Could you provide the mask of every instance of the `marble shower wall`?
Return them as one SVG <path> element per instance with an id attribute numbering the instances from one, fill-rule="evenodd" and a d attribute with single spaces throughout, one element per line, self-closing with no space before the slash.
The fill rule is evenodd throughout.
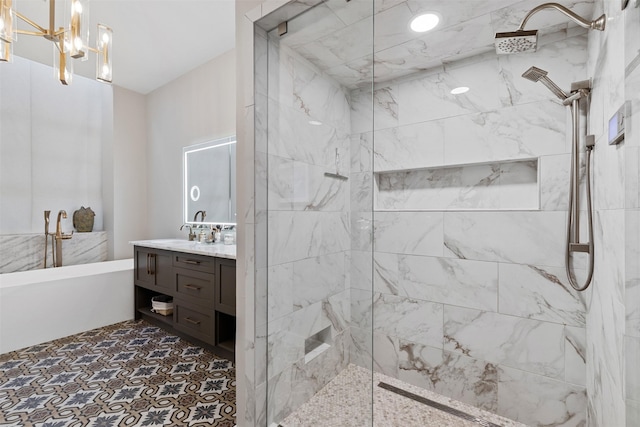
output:
<path id="1" fill-rule="evenodd" d="M 624 392 L 626 411 L 626 427 L 640 425 L 640 262 L 640 95 L 640 7 L 626 9 L 624 13 L 625 79 L 625 99 L 629 106 L 627 121 L 628 130 L 624 142 L 625 157 L 624 161 L 625 177 L 625 291 L 624 299 L 625 309 L 625 346 L 624 350 L 625 366 L 625 388 Z"/>
<path id="2" fill-rule="evenodd" d="M 354 213 L 351 222 L 352 242 L 351 277 L 352 293 L 351 324 L 353 339 L 351 361 L 363 364 L 373 356 L 375 370 L 531 425 L 580 426 L 586 421 L 586 298 L 569 287 L 564 270 L 564 242 L 569 162 L 568 111 L 542 86 L 519 77 L 532 65 L 548 70 L 551 78 L 566 89 L 572 82 L 586 79 L 587 34 L 575 30 L 540 48 L 537 53 L 505 56 L 482 55 L 432 71 L 375 86 L 373 96 L 366 91 L 352 91 L 351 154 L 352 204 L 368 204 L 367 194 L 376 194 L 374 214 Z M 426 188 L 456 202 L 434 208 L 412 203 Z M 372 271 L 367 253 L 373 247 L 374 299 L 367 298 L 366 271 Z M 374 335 L 373 348 L 358 336 L 372 327 Z M 500 204 L 500 174 L 505 173 L 505 198 L 509 204 Z M 460 85 L 472 88 L 467 94 L 455 96 L 448 91 Z M 374 105 L 374 132 L 366 119 Z M 376 178 L 400 175 L 406 179 L 372 179 L 372 173 Z M 583 274 L 584 260 L 575 262 L 579 274 Z M 374 239 L 370 240 L 368 223 L 373 223 Z M 490 164 L 519 166 L 508 170 Z M 494 194 L 494 202 L 487 204 L 486 194 Z"/>
<path id="3" fill-rule="evenodd" d="M 265 194 L 267 235 L 266 249 L 267 257 L 264 267 L 258 266 L 258 275 L 265 275 L 268 285 L 266 294 L 258 296 L 266 305 L 266 327 L 260 325 L 261 314 L 257 314 L 258 330 L 266 329 L 268 362 L 262 381 L 266 381 L 268 401 L 267 416 L 268 425 L 281 420 L 311 397 L 344 368 L 348 362 L 350 337 L 349 270 L 350 231 L 349 210 L 349 181 L 335 179 L 324 176 L 325 172 L 349 174 L 350 114 L 348 94 L 340 85 L 325 76 L 306 60 L 280 42 L 278 35 L 264 34 L 265 42 L 260 41 L 255 47 L 266 48 L 258 61 L 268 61 L 268 81 L 256 80 L 256 106 L 262 106 L 255 112 L 259 122 L 267 122 L 268 138 L 256 134 L 257 175 L 267 178 L 257 183 L 256 194 Z M 313 359 L 309 355 L 311 338 L 318 333 L 327 348 Z"/>

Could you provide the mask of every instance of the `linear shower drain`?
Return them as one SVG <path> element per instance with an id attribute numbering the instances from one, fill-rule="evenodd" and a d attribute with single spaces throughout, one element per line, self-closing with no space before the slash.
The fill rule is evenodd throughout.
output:
<path id="1" fill-rule="evenodd" d="M 381 381 L 378 385 L 379 387 L 418 402 L 432 407 L 439 410 L 469 421 L 473 422 L 483 427 L 502 427 L 486 420 L 485 420 L 448 406 L 434 401 L 418 395 L 396 387 Z"/>

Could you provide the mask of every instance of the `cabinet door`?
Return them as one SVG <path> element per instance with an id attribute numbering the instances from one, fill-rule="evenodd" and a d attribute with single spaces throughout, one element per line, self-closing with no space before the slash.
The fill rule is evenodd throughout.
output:
<path id="1" fill-rule="evenodd" d="M 161 288 L 166 291 L 171 292 L 173 280 L 172 273 L 172 260 L 171 255 L 163 251 L 135 247 L 135 284 L 146 287 L 150 289 Z"/>
<path id="2" fill-rule="evenodd" d="M 236 310 L 236 264 L 235 260 L 216 258 L 215 291 L 215 310 L 224 313 L 235 316 Z"/>

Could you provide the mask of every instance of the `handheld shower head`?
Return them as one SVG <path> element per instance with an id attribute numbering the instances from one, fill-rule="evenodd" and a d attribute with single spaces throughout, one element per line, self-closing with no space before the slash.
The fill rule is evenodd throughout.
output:
<path id="1" fill-rule="evenodd" d="M 554 93 L 557 97 L 563 101 L 570 97 L 564 91 L 551 80 L 547 76 L 548 72 L 539 68 L 532 66 L 522 74 L 522 77 L 534 82 L 538 82 L 539 81 L 543 84 Z"/>
<path id="2" fill-rule="evenodd" d="M 496 53 L 501 54 L 505 54 L 529 52 L 535 51 L 537 46 L 538 30 L 529 31 L 519 30 L 514 32 L 504 32 L 495 34 L 495 43 Z"/>

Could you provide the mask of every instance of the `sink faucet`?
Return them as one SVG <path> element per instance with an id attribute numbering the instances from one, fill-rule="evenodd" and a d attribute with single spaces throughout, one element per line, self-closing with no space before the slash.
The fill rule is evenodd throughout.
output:
<path id="1" fill-rule="evenodd" d="M 191 241 L 195 240 L 196 235 L 193 233 L 191 225 L 187 224 L 183 224 L 180 228 L 181 231 L 184 227 L 188 227 L 189 231 L 189 235 L 188 237 L 189 241 Z"/>
<path id="2" fill-rule="evenodd" d="M 201 214 L 201 218 L 200 222 L 204 222 L 204 220 L 206 216 L 206 211 L 202 210 L 200 210 L 196 212 L 194 216 L 193 222 L 197 222 L 198 213 L 199 214 Z"/>
<path id="3" fill-rule="evenodd" d="M 60 210 L 57 217 L 57 221 L 55 239 L 56 244 L 54 254 L 54 266 L 58 267 L 62 266 L 62 240 L 71 239 L 73 233 L 66 234 L 62 232 L 61 223 L 61 219 L 67 219 L 67 214 L 65 210 Z"/>

